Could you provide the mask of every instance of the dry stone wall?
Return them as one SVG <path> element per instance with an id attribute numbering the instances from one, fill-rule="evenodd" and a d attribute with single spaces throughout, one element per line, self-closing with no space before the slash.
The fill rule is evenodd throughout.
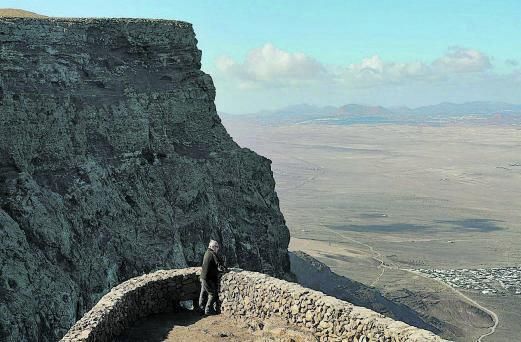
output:
<path id="1" fill-rule="evenodd" d="M 197 299 L 200 289 L 199 280 L 200 268 L 187 268 L 178 270 L 163 270 L 131 279 L 115 287 L 106 295 L 80 320 L 75 324 L 63 338 L 63 342 L 76 341 L 110 341 L 122 332 L 133 322 L 140 318 L 156 313 L 173 311 L 178 306 L 180 301 Z"/>
<path id="2" fill-rule="evenodd" d="M 446 341 L 431 332 L 414 327 L 400 321 L 396 321 L 363 307 L 358 307 L 330 296 L 325 295 L 321 292 L 308 289 L 296 284 L 288 282 L 259 273 L 236 270 L 224 275 L 221 281 L 221 288 L 222 312 L 237 317 L 247 319 L 251 317 L 260 318 L 268 318 L 274 316 L 282 317 L 290 324 L 307 329 L 310 333 L 320 341 Z"/>
<path id="3" fill-rule="evenodd" d="M 416 328 L 399 321 L 393 320 L 371 310 L 356 306 L 307 288 L 259 273 L 234 269 L 222 277 L 220 287 L 221 306 L 223 313 L 241 319 L 263 319 L 275 316 L 283 319 L 289 324 L 309 331 L 309 335 L 320 341 L 393 341 L 445 341 L 439 337 L 428 331 Z M 138 319 L 154 313 L 173 311 L 184 300 L 196 300 L 200 289 L 199 277 L 201 268 L 187 268 L 176 270 L 163 270 L 131 279 L 115 287 L 106 295 L 80 320 L 72 327 L 62 340 L 63 342 L 96 341 L 110 341 Z"/>

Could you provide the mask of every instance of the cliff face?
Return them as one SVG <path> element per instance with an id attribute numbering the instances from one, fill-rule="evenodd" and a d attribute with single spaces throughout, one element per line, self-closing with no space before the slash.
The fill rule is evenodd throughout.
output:
<path id="1" fill-rule="evenodd" d="M 235 144 L 222 126 L 214 105 L 215 90 L 211 78 L 200 70 L 201 53 L 190 24 L 173 21 L 123 19 L 25 19 L 3 18 L 0 22 L 0 340 L 56 340 L 104 294 L 116 284 L 131 277 L 156 269 L 198 265 L 210 237 L 222 241 L 228 264 L 281 276 L 290 271 L 287 250 L 289 234 L 279 207 L 269 160 Z"/>

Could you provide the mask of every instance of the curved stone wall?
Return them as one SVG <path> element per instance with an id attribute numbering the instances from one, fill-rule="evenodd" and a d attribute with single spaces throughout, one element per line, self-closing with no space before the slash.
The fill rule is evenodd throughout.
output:
<path id="1" fill-rule="evenodd" d="M 358 307 L 316 291 L 260 273 L 233 269 L 222 277 L 220 290 L 221 308 L 224 313 L 240 319 L 280 317 L 290 324 L 305 329 L 320 341 L 441 341 L 445 341 L 431 332 L 410 326 L 402 322 L 393 320 L 366 308 Z M 110 341 L 138 319 L 154 313 L 173 311 L 180 301 L 197 299 L 200 289 L 199 278 L 200 268 L 187 268 L 176 270 L 163 270 L 131 279 L 115 287 L 106 295 L 80 320 L 71 328 L 61 341 Z"/>
<path id="2" fill-rule="evenodd" d="M 320 341 L 446 341 L 429 331 L 420 329 L 384 316 L 371 310 L 353 305 L 322 293 L 259 273 L 236 270 L 224 275 L 221 281 L 221 291 L 222 311 L 235 317 L 241 317 L 246 319 L 250 317 L 267 318 L 273 316 L 277 316 L 284 319 L 289 323 L 306 329 Z"/>
<path id="3" fill-rule="evenodd" d="M 110 341 L 122 332 L 133 322 L 140 318 L 156 313 L 172 311 L 182 301 L 198 298 L 200 287 L 199 279 L 200 267 L 175 270 L 163 270 L 130 279 L 115 287 L 107 294 L 67 332 L 61 341 Z"/>

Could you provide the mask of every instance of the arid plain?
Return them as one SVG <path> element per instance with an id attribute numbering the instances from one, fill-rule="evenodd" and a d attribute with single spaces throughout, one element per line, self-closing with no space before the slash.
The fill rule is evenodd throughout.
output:
<path id="1" fill-rule="evenodd" d="M 462 341 L 472 341 L 481 337 L 483 341 L 511 341 L 514 336 L 521 336 L 521 296 L 510 293 L 485 294 L 471 288 L 454 288 L 412 270 L 421 269 L 470 269 L 521 266 L 521 154 L 521 126 L 454 125 L 450 126 L 296 124 L 272 126 L 254 124 L 233 116 L 224 116 L 223 122 L 235 141 L 271 159 L 281 207 L 291 233 L 290 250 L 303 250 L 328 265 L 337 273 L 377 288 L 389 298 L 410 306 L 425 316 L 439 321 L 446 337 Z"/>

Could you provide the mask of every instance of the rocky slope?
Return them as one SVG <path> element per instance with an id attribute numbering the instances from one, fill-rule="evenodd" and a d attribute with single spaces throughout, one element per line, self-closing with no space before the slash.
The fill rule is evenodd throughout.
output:
<path id="1" fill-rule="evenodd" d="M 211 78 L 200 70 L 201 53 L 190 24 L 174 21 L 121 19 L 53 19 L 5 18 L 0 21 L 0 238 L 0 341 L 55 340 L 63 335 L 74 322 L 114 285 L 130 277 L 157 269 L 198 265 L 210 237 L 222 241 L 228 264 L 281 276 L 289 273 L 287 249 L 289 234 L 279 207 L 269 160 L 235 144 L 222 125 L 214 107 L 215 89 Z"/>
<path id="2" fill-rule="evenodd" d="M 19 9 L 7 8 L 0 8 L 0 17 L 45 17 L 45 16 L 32 12 Z"/>
<path id="3" fill-rule="evenodd" d="M 295 273 L 298 283 L 302 285 L 356 305 L 365 307 L 395 319 L 423 329 L 429 330 L 437 334 L 441 332 L 436 326 L 421 318 L 419 314 L 407 306 L 393 302 L 382 295 L 379 291 L 375 289 L 332 272 L 330 268 L 326 265 L 302 251 L 290 252 L 291 267 L 291 271 Z"/>
<path id="4" fill-rule="evenodd" d="M 484 329 L 493 325 L 493 319 L 486 313 L 466 302 L 452 298 L 445 298 L 433 293 L 426 294 L 405 289 L 398 291 L 394 291 L 383 294 L 376 289 L 334 273 L 328 266 L 302 251 L 290 252 L 291 271 L 295 273 L 298 282 L 303 286 L 314 289 L 348 302 L 371 309 L 384 315 L 433 332 L 451 340 L 465 341 L 470 340 L 476 329 Z"/>

